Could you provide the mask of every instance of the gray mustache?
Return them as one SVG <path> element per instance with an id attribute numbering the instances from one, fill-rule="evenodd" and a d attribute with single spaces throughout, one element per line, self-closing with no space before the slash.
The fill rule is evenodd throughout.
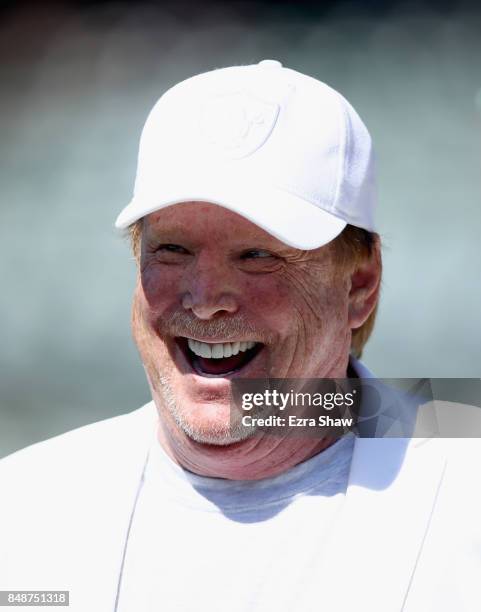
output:
<path id="1" fill-rule="evenodd" d="M 165 335 L 178 336 L 198 336 L 208 338 L 218 338 L 220 335 L 228 341 L 241 337 L 251 337 L 261 342 L 267 343 L 273 340 L 273 335 L 265 330 L 254 324 L 241 315 L 227 316 L 209 321 L 203 321 L 195 318 L 184 312 L 176 312 L 168 317 L 159 319 L 158 324 L 159 331 Z"/>

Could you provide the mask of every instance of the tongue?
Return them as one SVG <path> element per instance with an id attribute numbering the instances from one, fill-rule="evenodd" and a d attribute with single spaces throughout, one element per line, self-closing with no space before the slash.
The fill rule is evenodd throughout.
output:
<path id="1" fill-rule="evenodd" d="M 251 359 L 251 350 L 243 352 L 239 352 L 237 355 L 225 358 L 216 359 L 212 359 L 201 357 L 196 357 L 196 363 L 198 367 L 202 372 L 210 374 L 222 374 L 239 368 Z"/>

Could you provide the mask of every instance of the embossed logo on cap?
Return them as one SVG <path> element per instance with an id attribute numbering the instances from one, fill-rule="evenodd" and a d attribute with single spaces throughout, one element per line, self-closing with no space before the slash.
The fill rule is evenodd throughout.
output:
<path id="1" fill-rule="evenodd" d="M 245 90 L 221 94 L 217 94 L 205 102 L 201 109 L 200 116 L 200 130 L 203 138 L 216 154 L 227 158 L 236 159 L 248 156 L 261 147 L 269 137 L 275 125 L 279 112 L 279 106 L 275 103 L 270 103 L 260 99 Z"/>

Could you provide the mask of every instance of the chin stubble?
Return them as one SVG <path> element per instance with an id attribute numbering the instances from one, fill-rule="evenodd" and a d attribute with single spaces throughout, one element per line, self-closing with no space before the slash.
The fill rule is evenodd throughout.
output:
<path id="1" fill-rule="evenodd" d="M 158 391 L 161 396 L 165 408 L 173 418 L 177 426 L 190 438 L 196 442 L 206 444 L 224 446 L 247 439 L 253 436 L 255 432 L 254 428 L 250 427 L 243 427 L 240 417 L 234 424 L 230 423 L 226 426 L 211 426 L 207 428 L 199 428 L 193 427 L 186 419 L 182 411 L 178 405 L 171 386 L 167 378 L 159 374 L 158 377 L 159 385 L 156 385 Z"/>

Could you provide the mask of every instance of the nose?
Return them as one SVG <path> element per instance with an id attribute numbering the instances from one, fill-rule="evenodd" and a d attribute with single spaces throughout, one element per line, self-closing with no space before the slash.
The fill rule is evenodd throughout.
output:
<path id="1" fill-rule="evenodd" d="M 232 283 L 231 275 L 226 267 L 222 263 L 204 258 L 192 271 L 187 289 L 182 297 L 182 306 L 187 310 L 191 310 L 194 315 L 200 319 L 207 320 L 214 318 L 222 314 L 232 314 L 236 312 L 239 306 Z"/>

